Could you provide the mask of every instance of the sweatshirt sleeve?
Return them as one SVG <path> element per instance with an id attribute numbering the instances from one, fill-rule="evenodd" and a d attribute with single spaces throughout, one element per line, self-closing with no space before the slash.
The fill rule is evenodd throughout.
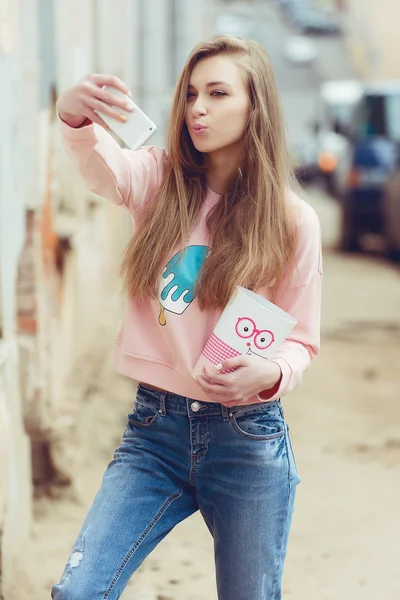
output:
<path id="1" fill-rule="evenodd" d="M 304 371 L 310 366 L 311 360 L 318 355 L 320 347 L 321 293 L 323 275 L 320 225 L 314 210 L 303 202 L 305 214 L 299 225 L 298 236 L 298 243 L 296 251 L 296 264 L 294 272 L 295 286 L 288 289 L 283 286 L 279 291 L 274 302 L 296 319 L 297 323 L 293 330 L 270 360 L 278 364 L 282 374 L 281 378 L 274 388 L 260 392 L 258 396 L 259 401 L 273 401 L 293 391 L 301 384 Z"/>
<path id="2" fill-rule="evenodd" d="M 125 206 L 133 214 L 139 206 L 154 195 L 161 182 L 165 158 L 165 151 L 150 145 L 137 150 L 122 149 L 110 134 L 103 128 L 95 123 L 79 128 L 72 128 L 60 119 L 61 131 L 64 146 L 68 154 L 76 165 L 88 188 L 93 192 L 109 200 L 117 205 Z"/>

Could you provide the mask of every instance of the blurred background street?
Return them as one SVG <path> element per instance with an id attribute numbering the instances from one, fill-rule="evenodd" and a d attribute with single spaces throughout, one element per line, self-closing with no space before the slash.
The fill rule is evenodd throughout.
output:
<path id="1" fill-rule="evenodd" d="M 115 73 L 130 85 L 134 99 L 158 125 L 157 144 L 163 145 L 173 87 L 184 60 L 196 41 L 221 32 L 256 39 L 267 49 L 273 62 L 287 128 L 290 155 L 305 198 L 316 210 L 321 221 L 324 251 L 324 279 L 321 354 L 305 376 L 303 386 L 283 401 L 301 477 L 284 577 L 284 598 L 296 600 L 399 600 L 400 584 L 397 576 L 399 552 L 400 436 L 400 79 L 395 57 L 400 55 L 400 42 L 395 25 L 400 9 L 395 0 L 386 0 L 367 8 L 363 0 L 257 0 L 242 2 L 215 0 L 117 0 L 111 4 L 101 0 L 3 0 L 0 10 L 0 120 L 3 138 L 0 144 L 0 597 L 4 600 L 44 600 L 60 576 L 73 543 L 122 434 L 134 400 L 136 384 L 114 373 L 111 363 L 113 344 L 123 307 L 116 273 L 122 252 L 132 230 L 128 214 L 87 192 L 61 149 L 54 103 L 58 93 L 91 71 Z M 127 600 L 216 600 L 212 539 L 199 514 L 178 525 L 145 561 L 122 596 Z"/>

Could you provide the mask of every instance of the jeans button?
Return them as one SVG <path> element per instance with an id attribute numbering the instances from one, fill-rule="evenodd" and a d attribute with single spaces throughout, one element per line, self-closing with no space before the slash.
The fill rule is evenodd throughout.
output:
<path id="1" fill-rule="evenodd" d="M 191 404 L 191 409 L 194 413 L 195 412 L 199 411 L 200 407 L 200 404 L 196 401 Z"/>

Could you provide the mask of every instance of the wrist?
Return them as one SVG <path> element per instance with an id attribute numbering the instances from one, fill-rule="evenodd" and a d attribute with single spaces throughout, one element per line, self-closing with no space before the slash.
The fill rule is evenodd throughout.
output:
<path id="1" fill-rule="evenodd" d="M 262 382 L 263 389 L 268 389 L 275 388 L 280 382 L 282 378 L 282 372 L 281 368 L 279 364 L 273 361 L 268 361 L 268 366 L 267 373 Z"/>
<path id="2" fill-rule="evenodd" d="M 264 378 L 264 385 L 262 390 L 258 394 L 261 400 L 262 401 L 266 401 L 273 397 L 278 393 L 281 383 L 283 375 L 281 368 L 279 364 L 269 360 L 269 365 L 273 370 L 269 377 L 267 382 Z"/>
<path id="3" fill-rule="evenodd" d="M 89 119 L 82 115 L 74 115 L 60 111 L 58 113 L 60 119 L 69 126 L 73 128 L 78 128 L 82 126 L 87 123 L 92 123 Z"/>

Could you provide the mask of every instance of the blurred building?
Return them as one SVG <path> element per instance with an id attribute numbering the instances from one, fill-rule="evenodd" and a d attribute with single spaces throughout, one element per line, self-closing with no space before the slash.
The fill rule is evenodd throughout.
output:
<path id="1" fill-rule="evenodd" d="M 399 78 L 400 74 L 398 62 L 398 57 L 400 53 L 400 39 L 398 33 L 398 23 L 400 16 L 400 5 L 398 0 L 382 0 L 378 2 L 367 2 L 363 0 L 346 0 L 345 6 L 346 14 L 346 29 L 348 33 L 348 44 L 352 61 L 359 77 L 366 80 L 377 80 Z"/>
<path id="2" fill-rule="evenodd" d="M 87 191 L 61 148 L 55 102 L 61 91 L 91 72 L 113 73 L 125 81 L 132 91 L 134 99 L 158 125 L 156 144 L 164 144 L 167 121 L 175 81 L 188 53 L 196 42 L 209 35 L 212 0 L 114 0 L 2 0 L 0 7 L 0 127 L 1 131 L 0 156 L 0 591 L 5 595 L 12 579 L 15 559 L 22 552 L 29 530 L 33 488 L 55 480 L 68 480 L 68 472 L 63 461 L 63 446 L 77 417 L 81 400 L 78 393 L 66 395 L 67 382 L 73 368 L 95 341 L 99 324 L 110 316 L 110 298 L 115 297 L 118 286 L 116 274 L 122 251 L 132 232 L 131 221 L 125 212 Z"/>

